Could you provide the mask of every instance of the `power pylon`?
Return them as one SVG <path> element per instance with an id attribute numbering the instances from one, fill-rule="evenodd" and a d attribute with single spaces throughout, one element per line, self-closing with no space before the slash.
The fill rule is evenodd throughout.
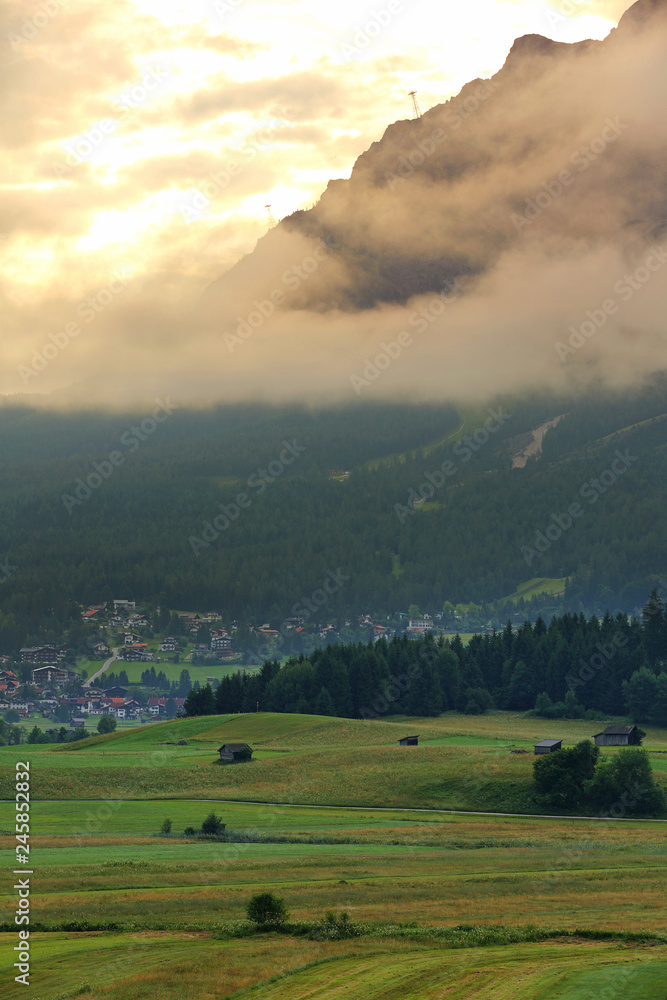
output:
<path id="1" fill-rule="evenodd" d="M 271 209 L 272 208 L 271 204 L 267 204 L 265 207 L 268 213 L 268 218 L 269 228 L 273 228 L 277 224 L 274 216 Z"/>
<path id="2" fill-rule="evenodd" d="M 417 101 L 417 91 L 413 91 L 409 92 L 409 96 L 412 98 L 413 118 L 418 119 L 422 117 L 422 114 Z"/>

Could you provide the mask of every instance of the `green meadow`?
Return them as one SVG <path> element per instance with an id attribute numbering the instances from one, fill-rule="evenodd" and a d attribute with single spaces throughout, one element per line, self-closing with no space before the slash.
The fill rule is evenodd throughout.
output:
<path id="1" fill-rule="evenodd" d="M 80 799 L 118 794 L 124 798 L 176 797 L 253 800 L 345 806 L 421 807 L 527 813 L 544 811 L 534 792 L 532 743 L 551 736 L 563 739 L 566 746 L 593 735 L 603 723 L 572 721 L 547 722 L 501 711 L 487 716 L 463 717 L 450 712 L 436 719 L 400 719 L 369 722 L 304 715 L 257 714 L 203 717 L 163 722 L 59 746 L 37 745 L 28 748 L 33 761 L 32 790 L 39 799 Z M 217 749 L 222 742 L 248 742 L 255 750 L 252 762 L 229 767 L 218 765 Z M 645 743 L 660 781 L 667 775 L 667 733 L 649 728 Z M 26 747 L 0 747 L 0 780 L 4 797 L 11 795 L 11 763 L 26 756 Z M 420 746 L 399 747 L 399 737 L 418 731 Z"/>
<path id="2" fill-rule="evenodd" d="M 459 1000 L 587 1000 L 592 996 L 623 995 L 626 1000 L 663 1000 L 667 963 L 667 948 L 663 945 L 631 950 L 615 942 L 574 941 L 557 938 L 542 944 L 523 944 L 462 950 L 440 947 L 433 943 L 384 938 L 331 942 L 288 939 L 275 933 L 258 940 L 222 941 L 206 933 L 159 933 L 100 935 L 56 933 L 40 938 L 38 945 L 39 997 L 132 1000 L 145 996 L 161 1000 L 206 1000 L 233 996 L 238 1000 L 303 1000 L 321 997 L 330 1000 L 367 1000 L 371 997 L 393 1000 Z M 11 979 L 7 944 L 3 940 L 3 981 Z"/>
<path id="3" fill-rule="evenodd" d="M 667 965 L 663 902 L 667 888 L 667 846 L 665 821 L 541 816 L 532 788 L 532 743 L 553 735 L 570 745 L 597 732 L 600 724 L 575 721 L 553 723 L 498 711 L 487 715 L 362 722 L 316 716 L 259 714 L 172 720 L 59 746 L 41 745 L 0 748 L 4 801 L 0 803 L 0 854 L 6 872 L 13 866 L 13 778 L 15 761 L 31 762 L 32 986 L 39 1000 L 86 996 L 91 1000 L 265 998 L 461 1000 L 585 1000 L 620 987 L 625 1000 L 664 1000 Z M 272 892 L 284 899 L 290 914 L 285 931 L 255 932 L 244 916 L 246 903 L 257 892 Z M 658 780 L 667 783 L 667 731 L 651 729 L 645 740 Z M 323 916 L 346 911 L 360 935 L 347 940 L 322 938 Z M 230 766 L 215 763 L 220 743 L 248 741 L 255 750 L 252 762 Z M 197 830 L 212 809 L 227 826 L 222 840 L 184 834 L 187 827 Z M 0 924 L 4 982 L 12 981 L 12 923 Z M 5 879 L 0 894 L 4 914 L 16 906 L 12 880 Z M 399 747 L 399 737 L 419 732 L 419 747 Z M 168 818 L 170 834 L 159 832 Z"/>
<path id="4" fill-rule="evenodd" d="M 125 662 L 115 661 L 108 670 L 118 675 L 121 670 L 125 670 L 130 684 L 141 684 L 141 674 L 155 666 L 156 674 L 163 672 L 170 683 L 179 681 L 181 673 L 184 669 L 188 671 L 193 682 L 197 680 L 202 684 L 206 683 L 206 678 L 210 676 L 219 679 L 242 670 L 249 671 L 260 668 L 241 667 L 239 663 L 234 661 L 216 665 L 198 665 L 191 663 L 189 659 L 182 659 L 177 663 L 171 662 L 166 658 L 174 654 L 158 653 L 158 660 L 154 662 Z"/>

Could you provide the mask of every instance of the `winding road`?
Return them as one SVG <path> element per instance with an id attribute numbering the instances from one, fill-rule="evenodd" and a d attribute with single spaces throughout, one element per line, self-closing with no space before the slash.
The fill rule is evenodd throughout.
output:
<path id="1" fill-rule="evenodd" d="M 118 659 L 119 646 L 112 649 L 112 656 L 104 662 L 102 667 L 82 684 L 82 687 L 86 688 L 90 687 L 97 678 L 101 676 L 114 661 Z"/>

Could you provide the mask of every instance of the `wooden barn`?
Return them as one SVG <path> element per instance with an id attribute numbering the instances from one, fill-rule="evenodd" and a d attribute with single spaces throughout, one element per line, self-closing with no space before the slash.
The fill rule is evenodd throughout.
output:
<path id="1" fill-rule="evenodd" d="M 399 740 L 399 745 L 404 746 L 414 746 L 418 745 L 419 736 L 417 735 L 415 736 L 410 736 L 403 738 Z"/>
<path id="2" fill-rule="evenodd" d="M 253 749 L 246 743 L 228 743 L 223 745 L 219 748 L 220 762 L 227 763 L 233 763 L 247 761 L 251 760 Z"/>
<path id="3" fill-rule="evenodd" d="M 546 739 L 548 740 L 543 740 L 533 746 L 535 755 L 548 754 L 561 749 L 562 747 L 562 739 L 560 740 Z"/>
<path id="4" fill-rule="evenodd" d="M 636 726 L 618 726 L 610 725 L 602 732 L 594 735 L 594 741 L 596 746 L 631 746 L 640 744 L 640 738 Z"/>

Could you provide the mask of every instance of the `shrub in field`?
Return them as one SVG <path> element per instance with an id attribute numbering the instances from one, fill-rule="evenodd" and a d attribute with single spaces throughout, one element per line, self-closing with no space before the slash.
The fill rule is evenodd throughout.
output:
<path id="1" fill-rule="evenodd" d="M 548 804 L 556 808 L 583 808 L 611 816 L 642 815 L 661 815 L 667 806 L 664 792 L 656 785 L 647 752 L 638 748 L 621 749 L 613 758 L 598 763 L 599 748 L 583 740 L 572 749 L 559 751 L 536 759 L 534 763 L 534 777 L 537 788 Z"/>
<path id="2" fill-rule="evenodd" d="M 247 905 L 246 912 L 248 919 L 258 924 L 267 924 L 280 925 L 287 921 L 289 914 L 283 899 L 275 896 L 271 891 L 253 895 Z"/>
<path id="3" fill-rule="evenodd" d="M 201 830 L 203 834 L 211 836 L 219 836 L 224 832 L 225 826 L 222 822 L 221 818 L 216 815 L 212 810 L 202 823 Z"/>
<path id="4" fill-rule="evenodd" d="M 347 911 L 343 911 L 339 916 L 333 911 L 328 911 L 319 924 L 310 936 L 320 940 L 336 940 L 347 939 L 359 936 L 363 933 L 361 926 L 356 924 L 351 920 Z"/>
<path id="5" fill-rule="evenodd" d="M 548 755 L 537 757 L 534 763 L 534 777 L 538 792 L 544 796 L 549 804 L 557 808 L 578 808 L 583 800 L 585 783 L 593 778 L 600 749 L 587 740 L 583 740 L 571 749 L 561 750 Z"/>
<path id="6" fill-rule="evenodd" d="M 115 718 L 104 714 L 100 719 L 97 728 L 99 734 L 106 734 L 114 732 L 116 730 L 117 722 Z"/>
<path id="7" fill-rule="evenodd" d="M 160 829 L 160 833 L 164 835 L 171 833 L 172 827 L 172 820 L 166 817 L 162 824 Z"/>
<path id="8" fill-rule="evenodd" d="M 665 794 L 655 783 L 647 751 L 637 748 L 628 748 L 622 750 L 610 760 L 599 764 L 591 781 L 587 783 L 586 790 L 587 798 L 596 809 L 620 816 L 637 814 L 644 815 L 660 815 L 666 808 Z"/>

